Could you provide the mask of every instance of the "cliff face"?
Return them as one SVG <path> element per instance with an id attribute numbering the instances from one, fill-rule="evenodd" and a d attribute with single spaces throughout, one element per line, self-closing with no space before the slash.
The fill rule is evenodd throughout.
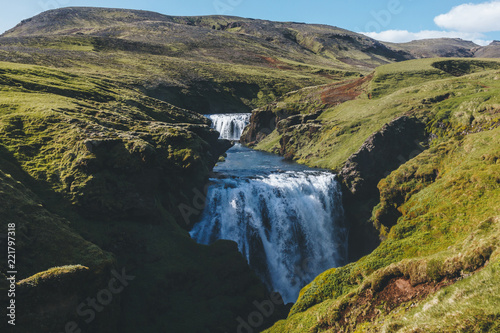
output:
<path id="1" fill-rule="evenodd" d="M 308 123 L 314 123 L 314 120 L 326 109 L 354 99 L 360 95 L 367 83 L 373 77 L 369 75 L 365 77 L 348 79 L 339 83 L 333 83 L 322 86 L 304 88 L 287 94 L 266 106 L 255 110 L 252 113 L 249 126 L 246 127 L 240 141 L 245 144 L 252 146 L 256 145 L 270 135 L 276 127 L 279 134 L 290 132 L 295 128 L 308 128 Z M 282 145 L 281 150 L 285 149 L 288 145 Z M 280 154 L 284 155 L 283 150 Z M 306 126 L 297 126 L 302 124 Z"/>
<path id="2" fill-rule="evenodd" d="M 376 248 L 379 244 L 377 233 L 373 225 L 369 222 L 372 214 L 371 209 L 377 204 L 379 193 L 377 186 L 379 182 L 402 164 L 418 155 L 426 149 L 426 136 L 425 125 L 419 119 L 402 116 L 385 125 L 377 132 L 373 134 L 365 141 L 357 152 L 350 156 L 340 171 L 339 176 L 344 188 L 344 206 L 346 217 L 350 222 L 349 253 L 350 260 L 354 261 Z"/>
<path id="3" fill-rule="evenodd" d="M 377 195 L 376 186 L 380 180 L 401 164 L 414 157 L 426 149 L 419 143 L 426 142 L 425 129 L 425 124 L 414 118 L 409 118 L 406 116 L 402 116 L 383 126 L 381 130 L 370 136 L 363 144 L 358 151 L 349 157 L 339 174 L 349 193 L 361 199 Z"/>

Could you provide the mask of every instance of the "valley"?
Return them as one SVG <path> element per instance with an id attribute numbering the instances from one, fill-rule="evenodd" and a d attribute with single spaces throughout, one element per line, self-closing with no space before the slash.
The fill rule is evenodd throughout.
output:
<path id="1" fill-rule="evenodd" d="M 338 27 L 222 16 L 179 17 L 134 10 L 72 7 L 49 11 L 26 20 L 0 36 L 0 228 L 16 223 L 18 264 L 16 332 L 59 332 L 75 323 L 84 332 L 230 332 L 248 330 L 271 332 L 495 332 L 499 329 L 500 197 L 500 57 L 496 42 L 484 47 L 458 39 L 426 40 L 400 44 L 384 43 Z M 106 290 L 119 271 L 135 278 L 89 321 L 77 311 L 81 302 Z M 7 271 L 2 265 L 0 294 L 8 294 Z"/>

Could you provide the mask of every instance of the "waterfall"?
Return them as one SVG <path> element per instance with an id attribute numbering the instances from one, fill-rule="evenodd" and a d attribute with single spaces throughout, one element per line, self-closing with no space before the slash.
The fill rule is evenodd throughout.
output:
<path id="1" fill-rule="evenodd" d="M 330 268 L 344 264 L 347 252 L 347 230 L 344 225 L 340 186 L 332 173 L 325 171 L 304 171 L 270 172 L 253 176 L 238 177 L 231 175 L 211 179 L 212 184 L 208 189 L 206 207 L 199 223 L 195 225 L 190 234 L 199 243 L 210 244 L 219 239 L 224 239 L 236 241 L 240 251 L 246 258 L 250 266 L 270 289 L 279 291 L 286 302 L 295 302 L 301 288 L 314 279 L 317 275 Z"/>
<path id="2" fill-rule="evenodd" d="M 328 269 L 345 264 L 347 256 L 347 229 L 344 224 L 341 193 L 340 186 L 331 172 L 315 170 L 293 163 L 288 163 L 278 156 L 256 151 L 237 144 L 228 151 L 226 160 L 213 170 L 218 174 L 211 181 L 207 194 L 206 205 L 200 221 L 194 226 L 190 233 L 191 237 L 201 244 L 210 244 L 219 239 L 234 240 L 251 267 L 270 290 L 278 291 L 286 302 L 295 302 L 301 289 L 319 274 Z M 215 114 L 206 116 L 211 119 L 214 127 L 224 139 L 238 140 L 249 120 L 251 114 Z"/>
<path id="3" fill-rule="evenodd" d="M 245 127 L 249 122 L 251 113 L 237 113 L 235 114 L 218 114 L 206 115 L 206 117 L 212 120 L 213 126 L 220 134 L 220 138 L 224 139 L 233 140 L 239 140 L 242 134 Z"/>

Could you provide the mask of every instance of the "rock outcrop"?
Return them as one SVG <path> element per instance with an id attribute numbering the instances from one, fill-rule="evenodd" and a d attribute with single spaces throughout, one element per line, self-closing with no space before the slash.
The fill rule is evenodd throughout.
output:
<path id="1" fill-rule="evenodd" d="M 378 245 L 380 241 L 378 236 L 379 232 L 374 226 L 371 220 L 372 209 L 378 202 L 379 195 L 377 184 L 394 170 L 426 149 L 422 145 L 426 139 L 425 132 L 425 125 L 417 119 L 403 116 L 393 120 L 368 138 L 356 153 L 349 158 L 339 173 L 339 178 L 342 182 L 344 207 L 346 217 L 350 224 L 349 245 L 349 254 L 350 260 L 356 260 L 374 250 Z"/>
<path id="2" fill-rule="evenodd" d="M 265 137 L 271 133 L 276 127 L 277 120 L 276 115 L 273 111 L 269 110 L 254 110 L 251 116 L 249 125 L 245 129 L 240 139 L 240 142 L 252 146 L 259 142 Z"/>
<path id="3" fill-rule="evenodd" d="M 242 135 L 241 142 L 250 146 L 256 145 L 272 132 L 276 127 L 279 134 L 292 131 L 294 125 L 305 124 L 314 121 L 326 109 L 356 98 L 362 93 L 367 83 L 373 78 L 372 74 L 364 77 L 353 79 L 321 86 L 305 88 L 297 91 L 291 92 L 274 102 L 266 106 L 253 111 L 249 124 Z M 281 146 L 280 154 L 286 155 L 286 144 Z M 285 137 L 284 141 L 289 142 Z"/>
<path id="4" fill-rule="evenodd" d="M 379 181 L 402 164 L 425 150 L 422 144 L 426 140 L 425 131 L 425 124 L 418 120 L 407 116 L 403 116 L 393 120 L 379 131 L 370 136 L 355 154 L 348 159 L 339 174 L 349 193 L 359 199 L 364 199 L 378 195 L 377 185 Z"/>

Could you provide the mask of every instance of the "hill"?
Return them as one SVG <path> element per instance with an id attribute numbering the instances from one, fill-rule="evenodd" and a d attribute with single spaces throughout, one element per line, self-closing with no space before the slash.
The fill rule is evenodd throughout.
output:
<path id="1" fill-rule="evenodd" d="M 470 41 L 466 41 L 458 38 L 437 38 L 435 39 L 426 39 L 413 41 L 405 43 L 383 43 L 386 45 L 394 49 L 406 52 L 412 55 L 413 58 L 417 59 L 422 58 L 445 57 L 475 57 L 476 54 L 482 47 Z M 499 54 L 495 55 L 499 57 Z"/>
<path id="2" fill-rule="evenodd" d="M 202 113 L 245 112 L 268 103 L 285 93 L 307 86 L 322 84 L 367 72 L 379 65 L 403 59 L 401 54 L 370 38 L 335 27 L 292 23 L 284 23 L 219 16 L 195 17 L 173 17 L 150 12 L 115 9 L 89 8 L 66 8 L 46 12 L 24 21 L 0 37 L 0 60 L 62 68 L 68 68 L 98 75 L 105 69 L 106 73 L 140 89 L 146 94 L 177 106 Z"/>
<path id="3" fill-rule="evenodd" d="M 479 57 L 488 58 L 494 58 L 499 57 L 500 49 L 500 42 L 498 41 L 494 41 L 487 46 L 481 48 L 475 52 L 475 55 Z"/>
<path id="4" fill-rule="evenodd" d="M 259 20 L 225 16 L 175 17 L 152 12 L 121 9 L 72 7 L 48 11 L 26 20 L 0 36 L 0 60 L 5 61 L 72 69 L 100 75 L 103 69 L 110 75 L 136 87 L 149 96 L 160 99 L 178 107 L 202 113 L 248 112 L 254 108 L 264 106 L 283 94 L 308 86 L 320 85 L 366 74 L 379 65 L 416 58 L 439 56 L 471 56 L 482 49 L 470 42 L 452 39 L 440 39 L 398 44 L 381 43 L 363 35 L 332 26 Z M 488 56 L 495 56 L 496 52 L 491 47 Z"/>
<path id="5" fill-rule="evenodd" d="M 173 17 L 150 12 L 115 9 L 87 8 L 78 8 L 67 8 L 46 12 L 25 21 L 5 33 L 3 37 L 60 36 L 85 35 L 115 38 L 166 46 L 173 51 L 179 46 L 183 57 L 205 59 L 211 56 L 221 60 L 242 63 L 267 63 L 262 57 L 284 58 L 289 61 L 348 69 L 372 68 L 377 65 L 404 58 L 371 38 L 332 26 L 304 24 L 289 22 L 284 23 L 225 16 Z M 194 48 L 198 52 L 184 52 Z M 229 46 L 234 52 L 227 52 Z"/>
<path id="6" fill-rule="evenodd" d="M 25 332 L 52 332 L 64 330 L 66 323 L 74 321 L 83 332 L 135 332 L 142 330 L 161 331 L 168 327 L 178 331 L 227 330 L 235 326 L 234 318 L 251 310 L 253 300 L 267 298 L 268 291 L 249 268 L 234 244 L 222 241 L 208 247 L 196 244 L 186 231 L 200 212 L 193 203 L 208 180 L 208 175 L 219 156 L 230 146 L 229 142 L 217 139 L 220 134 L 209 128 L 207 119 L 194 112 L 181 109 L 142 94 L 118 81 L 51 68 L 0 62 L 0 210 L 2 231 L 10 225 L 15 225 L 18 279 L 16 299 L 19 303 L 16 329 Z M 82 316 L 79 302 L 109 288 L 109 281 L 116 275 L 134 277 L 124 285 L 125 294 L 113 292 L 113 302 L 105 300 L 105 311 L 91 321 Z M 212 310 L 213 299 L 221 298 L 216 312 Z M 2 295 L 7 295 L 8 284 L 1 283 Z M 200 320 L 190 320 L 194 310 Z M 3 269 L 0 273 L 5 281 L 7 271 Z"/>
<path id="7" fill-rule="evenodd" d="M 344 186 L 344 208 L 351 225 L 350 242 L 351 264 L 325 272 L 303 289 L 287 320 L 278 323 L 267 332 L 339 331 L 348 332 L 412 331 L 441 332 L 473 331 L 490 332 L 498 331 L 498 294 L 496 272 L 498 268 L 500 243 L 498 238 L 500 190 L 499 148 L 499 88 L 500 62 L 492 59 L 459 59 L 439 58 L 409 61 L 378 67 L 371 76 L 338 84 L 300 90 L 286 95 L 272 104 L 253 112 L 252 121 L 243 137 L 257 148 L 278 153 L 288 158 L 313 166 L 337 170 Z"/>

